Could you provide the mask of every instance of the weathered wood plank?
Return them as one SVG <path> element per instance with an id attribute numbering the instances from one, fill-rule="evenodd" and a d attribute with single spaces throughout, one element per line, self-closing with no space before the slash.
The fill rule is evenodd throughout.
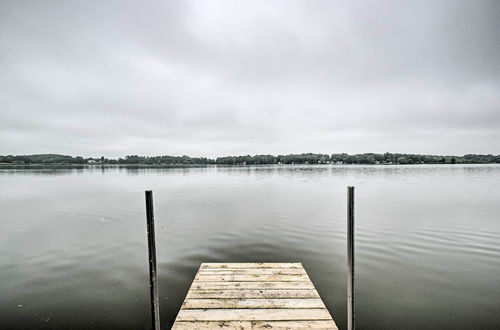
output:
<path id="1" fill-rule="evenodd" d="M 315 321 L 270 321 L 272 322 L 264 321 L 255 321 L 251 322 L 252 329 L 281 329 L 279 330 L 288 329 L 305 329 L 309 328 L 316 329 L 321 329 L 338 330 L 337 326 L 333 320 L 317 320 Z"/>
<path id="2" fill-rule="evenodd" d="M 296 275 L 203 275 L 197 274 L 194 280 L 201 281 L 235 281 L 239 282 L 244 281 L 278 281 L 282 282 L 293 281 L 309 281 L 309 277 L 306 275 L 294 274 Z"/>
<path id="3" fill-rule="evenodd" d="M 264 309 L 289 308 L 293 309 L 296 308 L 323 308 L 325 307 L 321 299 L 318 298 L 314 299 L 290 299 L 284 298 L 286 299 L 186 299 L 181 307 L 184 309 L 229 309 L 248 308 L 257 309 L 255 308 Z"/>
<path id="4" fill-rule="evenodd" d="M 190 330 L 207 329 L 211 330 L 215 329 L 234 330 L 252 330 L 252 323 L 249 321 L 178 321 L 177 319 L 172 328 L 172 330 Z"/>
<path id="5" fill-rule="evenodd" d="M 284 320 L 288 321 L 293 320 L 330 320 L 331 317 L 327 310 L 323 308 L 319 308 L 317 309 L 181 309 L 177 317 L 177 320 L 182 321 L 258 321 L 263 320 L 265 321 Z"/>
<path id="6" fill-rule="evenodd" d="M 281 282 L 277 281 L 273 282 L 218 282 L 212 281 L 206 282 L 194 281 L 191 286 L 191 290 L 198 289 L 314 289 L 314 285 L 310 282 Z"/>
<path id="7" fill-rule="evenodd" d="M 333 320 L 320 320 L 318 321 L 176 321 L 172 329 L 173 330 L 190 330 L 207 329 L 211 330 L 216 329 L 235 330 L 268 329 L 277 329 L 281 330 L 290 329 L 319 329 L 338 330 L 338 329 Z"/>
<path id="8" fill-rule="evenodd" d="M 272 289 L 264 290 L 254 290 L 250 289 L 238 290 L 234 290 L 190 290 L 187 295 L 186 299 L 200 298 L 204 299 L 209 298 L 237 298 L 241 299 L 246 298 L 265 298 L 269 299 L 276 298 L 318 298 L 319 296 L 316 290 L 276 290 Z"/>
<path id="9" fill-rule="evenodd" d="M 198 273 L 200 275 L 292 275 L 297 274 L 306 275 L 305 269 L 299 269 L 293 268 L 289 269 L 285 268 L 265 268 L 243 269 L 227 269 L 208 268 L 204 269 L 200 269 Z"/>
<path id="10" fill-rule="evenodd" d="M 302 264 L 300 263 L 203 263 L 199 269 L 214 268 L 225 268 L 236 269 L 245 268 L 249 269 L 256 268 L 286 268 L 291 269 L 289 268 L 303 269 Z"/>

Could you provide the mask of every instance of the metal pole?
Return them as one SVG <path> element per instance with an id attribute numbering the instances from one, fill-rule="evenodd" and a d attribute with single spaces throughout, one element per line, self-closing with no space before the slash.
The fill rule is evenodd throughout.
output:
<path id="1" fill-rule="evenodd" d="M 150 191 L 145 191 L 146 205 L 147 228 L 148 242 L 149 265 L 150 275 L 150 290 L 152 322 L 152 330 L 160 330 L 159 300 L 158 287 L 158 278 L 157 273 L 156 254 L 155 235 L 154 224 L 153 201 L 152 191 L 148 190 Z"/>
<path id="2" fill-rule="evenodd" d="M 355 299 L 354 276 L 354 254 L 355 256 L 354 241 L 354 186 L 349 186 L 347 190 L 348 203 L 347 218 L 348 216 L 347 231 L 347 254 L 348 272 L 347 295 L 348 304 L 347 309 L 347 314 L 348 330 L 355 330 Z"/>

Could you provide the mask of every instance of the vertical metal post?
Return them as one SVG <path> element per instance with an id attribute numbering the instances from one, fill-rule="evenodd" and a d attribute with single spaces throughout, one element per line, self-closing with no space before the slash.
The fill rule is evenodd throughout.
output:
<path id="1" fill-rule="evenodd" d="M 155 235 L 154 224 L 153 201 L 152 191 L 148 190 L 150 191 L 145 191 L 146 205 L 147 228 L 148 242 L 149 265 L 150 277 L 150 287 L 151 309 L 153 330 L 160 330 L 159 300 L 158 287 L 158 278 L 157 273 L 156 254 Z"/>
<path id="2" fill-rule="evenodd" d="M 347 295 L 348 304 L 347 309 L 347 318 L 348 330 L 355 330 L 355 304 L 354 271 L 354 254 L 355 256 L 354 241 L 354 186 L 349 186 L 347 190 L 348 203 L 347 216 L 348 220 L 347 227 L 347 258 L 348 272 Z"/>

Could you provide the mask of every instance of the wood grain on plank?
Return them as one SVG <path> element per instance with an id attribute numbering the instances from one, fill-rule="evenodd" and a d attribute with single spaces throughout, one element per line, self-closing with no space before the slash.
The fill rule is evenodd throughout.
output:
<path id="1" fill-rule="evenodd" d="M 184 309 L 235 309 L 240 308 L 265 309 L 288 308 L 292 309 L 297 308 L 323 308 L 325 307 L 321 299 L 318 298 L 314 299 L 295 299 L 286 298 L 282 299 L 186 299 L 181 307 Z"/>
<path id="2" fill-rule="evenodd" d="M 191 286 L 191 289 L 314 289 L 314 285 L 310 282 L 281 282 L 277 281 L 269 282 L 220 282 L 212 281 L 206 282 L 194 281 Z"/>
<path id="3" fill-rule="evenodd" d="M 197 274 L 194 280 L 201 281 L 279 281 L 283 282 L 292 281 L 309 281 L 309 277 L 306 275 L 297 274 L 293 275 L 203 275 Z"/>
<path id="4" fill-rule="evenodd" d="M 266 290 L 250 289 L 236 290 L 230 289 L 232 290 L 190 290 L 188 293 L 186 298 L 190 299 L 193 298 L 241 298 L 239 299 L 248 298 L 266 298 L 270 299 L 275 298 L 318 298 L 319 296 L 316 290 L 280 290 L 270 289 Z"/>
<path id="5" fill-rule="evenodd" d="M 256 321 L 263 320 L 267 321 L 280 320 L 329 320 L 331 317 L 327 310 L 323 308 L 319 308 L 317 309 L 181 309 L 177 317 L 177 320 L 182 321 Z"/>
<path id="6" fill-rule="evenodd" d="M 178 321 L 177 319 L 172 328 L 172 330 L 190 330 L 207 329 L 211 330 L 215 329 L 230 330 L 252 330 L 252 323 L 249 321 Z"/>
<path id="7" fill-rule="evenodd" d="M 290 269 L 284 268 L 265 268 L 243 269 L 229 269 L 221 268 L 223 269 L 209 268 L 204 269 L 200 269 L 198 272 L 199 275 L 290 275 L 299 274 L 306 275 L 305 269 L 301 269 L 291 268 Z"/>
<path id="8" fill-rule="evenodd" d="M 270 321 L 272 322 L 264 321 L 255 321 L 251 322 L 252 329 L 306 329 L 310 328 L 315 329 L 323 329 L 338 330 L 337 326 L 333 320 L 315 320 L 311 321 Z"/>
<path id="9" fill-rule="evenodd" d="M 187 330 L 208 329 L 212 330 L 214 329 L 237 330 L 266 329 L 277 329 L 281 330 L 288 329 L 321 329 L 338 330 L 333 320 L 317 320 L 313 321 L 176 321 L 172 329 L 175 330 Z"/>
<path id="10" fill-rule="evenodd" d="M 304 269 L 300 263 L 202 263 L 200 269 L 211 268 L 227 268 L 234 269 L 245 268 L 249 269 L 256 268 L 291 268 Z"/>

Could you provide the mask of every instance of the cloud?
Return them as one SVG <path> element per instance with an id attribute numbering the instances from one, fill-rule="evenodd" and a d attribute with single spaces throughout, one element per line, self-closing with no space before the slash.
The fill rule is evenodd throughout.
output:
<path id="1" fill-rule="evenodd" d="M 0 11 L 0 154 L 53 152 L 91 156 L 103 154 L 110 157 L 132 154 L 187 154 L 195 156 L 215 156 L 227 154 L 307 152 L 380 152 L 389 151 L 431 153 L 499 153 L 500 147 L 500 6 L 497 1 L 430 1 L 408 2 L 364 1 L 248 1 L 244 2 L 166 1 L 147 2 L 133 1 L 80 2 L 60 1 L 1 1 Z"/>

